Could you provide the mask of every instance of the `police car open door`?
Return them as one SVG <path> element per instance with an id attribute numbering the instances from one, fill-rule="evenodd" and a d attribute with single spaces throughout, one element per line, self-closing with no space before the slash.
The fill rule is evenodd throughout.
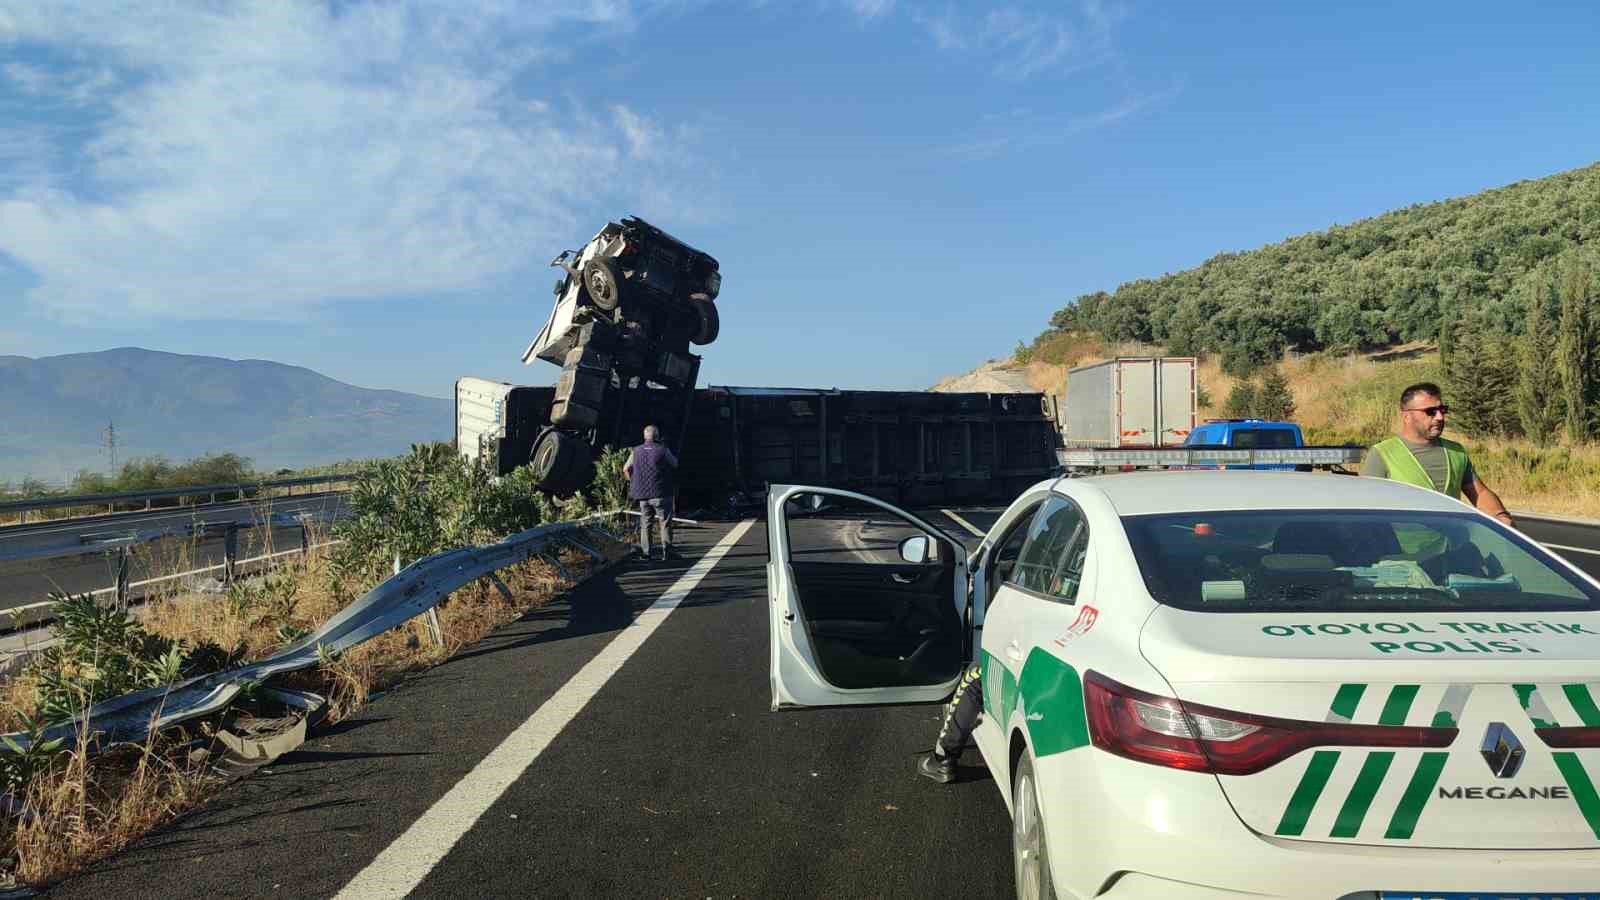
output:
<path id="1" fill-rule="evenodd" d="M 769 560 L 767 565 L 773 708 L 940 701 L 952 692 L 968 653 L 968 555 L 961 542 L 917 516 L 865 495 L 823 487 L 772 485 L 768 495 Z"/>

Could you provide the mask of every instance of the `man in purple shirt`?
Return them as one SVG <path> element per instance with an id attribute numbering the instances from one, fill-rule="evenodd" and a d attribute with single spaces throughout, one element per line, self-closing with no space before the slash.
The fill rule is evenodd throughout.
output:
<path id="1" fill-rule="evenodd" d="M 639 503 L 640 519 L 640 552 L 646 558 L 651 557 L 651 516 L 660 518 L 662 552 L 660 559 L 664 561 L 673 553 L 671 546 L 671 521 L 674 512 L 675 480 L 678 460 L 669 448 L 659 442 L 659 428 L 648 424 L 643 431 L 644 443 L 633 448 L 623 470 L 630 483 L 629 498 Z"/>

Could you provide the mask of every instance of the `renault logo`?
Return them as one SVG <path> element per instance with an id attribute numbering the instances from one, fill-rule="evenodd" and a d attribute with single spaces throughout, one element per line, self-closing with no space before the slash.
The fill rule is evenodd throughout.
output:
<path id="1" fill-rule="evenodd" d="M 1482 754 L 1491 771 L 1497 778 L 1511 778 L 1517 773 L 1523 761 L 1525 750 L 1522 744 L 1504 722 L 1493 722 L 1487 729 L 1481 749 Z"/>

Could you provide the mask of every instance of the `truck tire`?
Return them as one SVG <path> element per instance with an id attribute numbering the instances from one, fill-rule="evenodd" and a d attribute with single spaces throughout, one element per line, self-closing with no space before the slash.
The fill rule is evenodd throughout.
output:
<path id="1" fill-rule="evenodd" d="M 698 330 L 691 338 L 692 343 L 703 346 L 715 341 L 719 333 L 720 322 L 716 305 L 708 300 L 697 300 L 692 302 L 696 310 L 699 322 Z"/>
<path id="2" fill-rule="evenodd" d="M 535 481 L 540 488 L 558 496 L 568 495 L 577 488 L 572 484 L 586 447 L 578 437 L 548 427 L 536 440 L 530 455 L 530 463 Z"/>
<path id="3" fill-rule="evenodd" d="M 619 272 L 614 262 L 607 258 L 594 258 L 585 263 L 582 270 L 584 286 L 593 305 L 603 311 L 613 311 L 620 302 L 622 284 Z"/>

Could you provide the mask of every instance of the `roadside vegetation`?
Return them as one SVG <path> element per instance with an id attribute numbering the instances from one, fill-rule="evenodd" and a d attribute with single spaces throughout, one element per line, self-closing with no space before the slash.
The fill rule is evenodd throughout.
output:
<path id="1" fill-rule="evenodd" d="M 38 733 L 104 699 L 261 659 L 305 636 L 392 573 L 394 565 L 463 545 L 490 543 L 527 528 L 618 508 L 626 489 L 620 471 L 624 453 L 606 453 L 589 490 L 559 502 L 539 493 L 521 472 L 496 481 L 443 446 L 415 446 L 409 456 L 367 464 L 358 474 L 350 496 L 351 516 L 335 524 L 327 544 L 271 572 L 236 582 L 221 596 L 180 589 L 149 599 L 136 615 L 105 608 L 87 597 L 56 596 L 59 642 L 36 655 L 14 676 L 0 683 L 0 730 Z M 252 712 L 249 700 L 222 716 L 154 735 L 146 743 L 91 756 L 81 744 L 0 747 L 0 869 L 24 884 L 45 885 L 127 846 L 140 836 L 204 802 L 226 783 L 216 734 Z M 532 560 L 498 574 L 512 595 L 509 599 L 487 578 L 457 591 L 437 607 L 444 642 L 436 644 L 420 618 L 285 679 L 284 686 L 327 697 L 326 723 L 338 722 L 410 673 L 437 664 L 494 629 L 546 603 L 595 567 L 588 554 L 566 548 L 551 561 Z M 611 561 L 627 552 L 620 542 L 606 542 L 602 550 Z"/>
<path id="2" fill-rule="evenodd" d="M 1442 384 L 1451 408 L 1449 435 L 1469 445 L 1480 474 L 1515 509 L 1600 518 L 1600 259 L 1600 163 L 1550 177 L 1394 212 L 1240 253 L 1222 253 L 1192 269 L 1080 296 L 1053 314 L 1046 329 L 1011 358 L 1036 388 L 1062 394 L 1069 367 L 1120 355 L 1193 355 L 1202 359 L 1200 404 L 1204 415 L 1293 418 L 1313 442 L 1370 444 L 1394 431 L 1399 389 L 1420 380 Z"/>
<path id="3" fill-rule="evenodd" d="M 1274 366 L 1241 377 L 1227 373 L 1217 355 L 1202 356 L 1199 371 L 1201 417 L 1287 418 L 1301 424 L 1310 443 L 1370 445 L 1393 433 L 1398 424 L 1396 410 L 1399 391 L 1418 381 L 1434 381 L 1445 388 L 1452 411 L 1448 435 L 1468 446 L 1477 470 L 1513 510 L 1600 519 L 1600 445 L 1592 441 L 1575 442 L 1558 429 L 1554 439 L 1543 444 L 1523 436 L 1468 430 L 1462 420 L 1470 424 L 1480 403 L 1448 371 L 1435 344 L 1420 342 L 1369 352 L 1288 353 Z M 1165 352 L 1163 347 L 1127 342 L 1113 344 L 1098 336 L 1074 332 L 1056 332 L 1040 338 L 1028 363 L 1012 362 L 1025 370 L 1034 388 L 1063 396 L 1068 368 L 1120 355 L 1153 355 Z M 1515 387 L 1489 395 L 1500 410 L 1519 401 Z M 1558 404 L 1545 407 L 1553 416 L 1563 408 Z"/>

